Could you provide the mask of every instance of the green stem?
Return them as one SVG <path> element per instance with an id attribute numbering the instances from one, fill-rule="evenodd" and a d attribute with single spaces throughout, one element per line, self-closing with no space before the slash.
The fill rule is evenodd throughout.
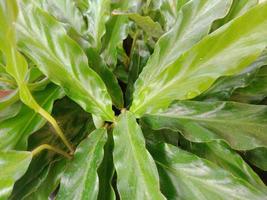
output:
<path id="1" fill-rule="evenodd" d="M 73 158 L 67 153 L 63 151 L 62 150 L 47 144 L 43 144 L 39 146 L 32 151 L 32 155 L 35 156 L 41 152 L 41 151 L 46 150 L 50 150 L 63 156 L 69 159 Z"/>
<path id="2" fill-rule="evenodd" d="M 29 83 L 28 86 L 31 91 L 33 91 L 37 90 L 41 87 L 42 87 L 48 84 L 49 82 L 50 84 L 50 80 L 48 78 L 44 78 L 44 79 L 38 82 L 34 83 Z"/>
<path id="3" fill-rule="evenodd" d="M 41 107 L 38 108 L 38 113 L 46 119 L 52 126 L 55 130 L 57 135 L 60 137 L 63 142 L 68 148 L 71 152 L 72 155 L 74 153 L 74 149 L 70 143 L 69 143 L 67 139 L 63 133 L 61 129 L 58 125 L 55 119 L 45 110 Z"/>

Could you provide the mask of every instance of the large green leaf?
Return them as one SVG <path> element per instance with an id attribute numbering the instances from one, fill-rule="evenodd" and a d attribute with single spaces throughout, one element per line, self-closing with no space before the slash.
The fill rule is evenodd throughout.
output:
<path id="1" fill-rule="evenodd" d="M 158 174 L 155 163 L 150 155 L 146 149 L 145 142 L 141 129 L 136 122 L 136 120 L 133 114 L 129 112 L 125 112 L 120 115 L 113 131 L 114 144 L 114 148 L 113 155 L 114 163 L 117 174 L 117 184 L 119 193 L 122 200 L 133 199 L 133 200 L 146 199 L 151 199 L 155 200 L 160 199 L 165 199 L 160 191 Z"/>
<path id="2" fill-rule="evenodd" d="M 230 23 L 214 32 L 178 58 L 172 59 L 173 63 L 164 63 L 156 61 L 153 66 L 151 60 L 144 69 L 136 83 L 135 88 L 134 99 L 131 110 L 139 116 L 148 112 L 153 112 L 161 108 L 167 107 L 173 100 L 178 99 L 180 100 L 193 98 L 207 89 L 213 84 L 215 80 L 221 76 L 236 74 L 241 71 L 255 60 L 267 45 L 267 3 L 263 3 L 250 10 L 244 15 L 234 20 Z M 161 51 L 164 53 L 158 54 L 158 58 L 162 61 L 162 55 L 171 56 L 173 55 L 163 50 L 166 48 L 161 48 L 155 50 L 156 53 Z M 179 42 L 172 42 L 172 47 L 174 43 L 180 46 L 186 46 Z M 212 6 L 212 13 L 217 13 Z M 223 1 L 216 1 L 217 3 Z M 221 10 L 220 6 L 218 9 Z"/>
<path id="3" fill-rule="evenodd" d="M 28 136 L 34 132 L 42 127 L 46 123 L 45 119 L 25 105 L 23 105 L 16 116 L 5 120 L 0 123 L 0 149 L 4 150 L 13 149 L 20 149 L 25 150 L 27 146 L 27 142 Z M 57 99 L 63 97 L 63 91 L 58 87 L 54 85 L 50 85 L 44 90 L 36 93 L 35 96 L 37 101 L 43 108 L 50 113 L 53 107 L 53 102 Z M 46 133 L 49 134 L 51 133 Z"/>
<path id="4" fill-rule="evenodd" d="M 211 200 L 218 199 L 222 200 L 224 199 L 247 200 L 255 199 L 259 200 L 266 199 L 266 194 L 262 192 L 255 187 L 243 180 L 235 177 L 231 174 L 212 163 L 204 159 L 201 159 L 194 155 L 184 151 L 174 146 L 166 144 L 159 144 L 151 150 L 153 156 L 156 161 L 159 171 L 162 189 L 167 198 L 170 199 Z"/>
<path id="5" fill-rule="evenodd" d="M 74 200 L 72 199 L 79 200 L 88 199 L 92 200 L 97 199 L 98 192 L 99 188 L 99 182 L 97 172 L 97 170 L 100 165 L 104 155 L 104 146 L 107 140 L 107 131 L 103 127 L 92 132 L 78 147 L 74 156 L 73 160 L 71 160 L 66 169 L 61 180 L 61 184 L 59 192 L 57 196 L 57 200 L 68 200 L 66 199 Z"/>
<path id="6" fill-rule="evenodd" d="M 67 35 L 64 29 L 59 22 L 39 8 L 34 6 L 30 1 L 25 0 L 20 2 L 21 11 L 17 25 L 18 35 L 18 43 L 21 50 L 31 58 L 45 75 L 49 77 L 50 80 L 62 87 L 67 95 L 87 111 L 101 116 L 104 120 L 113 121 L 114 115 L 112 110 L 111 99 L 102 80 L 93 70 L 89 68 L 87 58 L 81 48 L 71 39 Z M 49 29 L 45 28 L 49 25 Z"/>
<path id="7" fill-rule="evenodd" d="M 31 161 L 32 155 L 30 152 L 16 151 L 0 151 L 0 199 L 3 200 L 7 199 L 11 192 L 14 184 L 16 180 L 20 178 L 26 171 Z"/>
<path id="8" fill-rule="evenodd" d="M 228 171 L 233 174 L 233 175 L 246 181 L 252 185 L 257 186 L 257 188 L 264 190 L 262 191 L 267 191 L 266 187 L 260 178 L 250 167 L 242 158 L 242 157 L 228 146 L 225 142 L 221 141 L 217 140 L 219 141 L 214 141 L 206 143 L 196 143 L 188 142 L 182 145 L 184 147 L 189 151 L 202 158 L 204 158 L 214 163 L 220 167 Z"/>
<path id="9" fill-rule="evenodd" d="M 148 114 L 142 119 L 154 129 L 168 128 L 174 130 L 180 131 L 184 136 L 187 139 L 194 142 L 206 142 L 218 139 L 226 140 L 234 149 L 243 150 L 254 149 L 252 148 L 267 146 L 267 136 L 266 132 L 267 124 L 267 106 L 245 104 L 232 102 L 208 102 L 186 101 L 179 101 L 174 103 L 167 109 L 154 114 Z"/>

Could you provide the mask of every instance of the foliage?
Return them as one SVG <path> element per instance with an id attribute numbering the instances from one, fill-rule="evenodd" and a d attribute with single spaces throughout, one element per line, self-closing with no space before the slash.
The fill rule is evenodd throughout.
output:
<path id="1" fill-rule="evenodd" d="M 267 165 L 267 88 L 267 3 L 260 3 L 256 0 L 73 0 L 0 0 L 0 199 L 27 200 L 63 199 L 68 200 L 106 200 L 123 199 L 127 200 L 158 199 L 238 199 L 242 200 L 267 199 L 267 189 L 265 185 Z"/>

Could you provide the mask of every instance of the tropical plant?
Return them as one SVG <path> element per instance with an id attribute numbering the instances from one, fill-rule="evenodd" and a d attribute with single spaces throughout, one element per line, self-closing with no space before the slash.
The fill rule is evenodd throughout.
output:
<path id="1" fill-rule="evenodd" d="M 199 199 L 215 200 L 220 199 L 260 200 L 267 199 L 267 190 L 264 183 L 267 169 L 267 49 L 267 3 L 260 3 L 255 0 L 69 0 L 0 0 L 0 199 L 18 200 L 23 199 L 43 200 L 47 199 L 68 200 L 103 200 L 120 199 L 131 200 L 184 199 L 188 200 Z"/>

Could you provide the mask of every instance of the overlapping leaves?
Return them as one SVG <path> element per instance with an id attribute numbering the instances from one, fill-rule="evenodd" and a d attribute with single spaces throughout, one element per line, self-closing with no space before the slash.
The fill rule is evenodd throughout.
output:
<path id="1" fill-rule="evenodd" d="M 267 24 L 267 3 L 260 4 L 256 1 L 219 0 L 167 0 L 161 1 L 61 0 L 28 0 L 16 1 L 0 0 L 0 50 L 0 199 L 48 199 L 51 194 L 57 199 L 139 199 L 266 199 L 267 190 L 261 178 L 263 171 L 267 169 L 266 158 L 267 139 L 266 134 L 266 68 Z M 69 153 L 56 136 L 50 133 L 56 133 L 32 108 L 33 102 L 48 114 L 52 112 L 68 139 L 76 149 L 74 153 Z M 52 151 L 37 152 L 38 147 L 48 147 Z M 260 168 L 255 171 L 245 161 Z M 67 97 L 58 101 L 65 93 Z"/>

